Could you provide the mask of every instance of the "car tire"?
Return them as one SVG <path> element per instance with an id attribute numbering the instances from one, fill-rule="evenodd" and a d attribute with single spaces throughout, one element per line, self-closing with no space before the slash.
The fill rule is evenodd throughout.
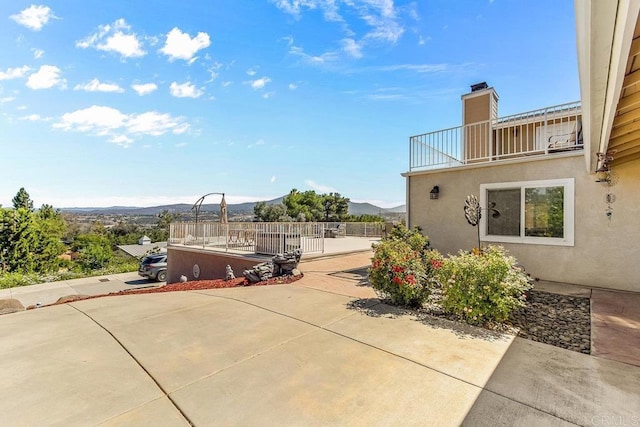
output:
<path id="1" fill-rule="evenodd" d="M 159 281 L 166 281 L 167 272 L 165 271 L 160 271 L 157 275 L 156 280 Z"/>

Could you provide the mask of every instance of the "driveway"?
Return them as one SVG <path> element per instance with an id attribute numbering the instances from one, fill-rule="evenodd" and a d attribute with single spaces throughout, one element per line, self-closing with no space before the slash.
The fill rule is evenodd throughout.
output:
<path id="1" fill-rule="evenodd" d="M 303 263 L 304 278 L 294 284 L 187 292 L 106 297 L 0 316 L 0 357 L 3 374 L 0 379 L 0 425 L 327 425 L 586 425 L 603 425 L 611 419 L 640 423 L 640 371 L 638 367 L 437 319 L 418 319 L 377 301 L 369 288 L 346 276 L 332 273 L 367 264 L 361 255 Z M 359 296 L 359 304 L 354 304 L 354 294 Z"/>

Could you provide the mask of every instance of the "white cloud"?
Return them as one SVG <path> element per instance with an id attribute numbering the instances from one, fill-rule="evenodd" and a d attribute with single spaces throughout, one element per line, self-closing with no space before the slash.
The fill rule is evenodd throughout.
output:
<path id="1" fill-rule="evenodd" d="M 265 141 L 263 139 L 259 139 L 253 144 L 248 145 L 247 148 L 251 149 L 252 148 L 256 146 L 260 146 L 265 145 Z"/>
<path id="2" fill-rule="evenodd" d="M 199 89 L 194 85 L 189 82 L 186 82 L 182 84 L 178 84 L 177 82 L 172 82 L 170 86 L 170 92 L 172 96 L 182 98 L 187 97 L 192 98 L 196 98 L 200 97 L 203 93 L 203 91 Z"/>
<path id="3" fill-rule="evenodd" d="M 4 98 L 0 98 L 0 104 L 11 102 L 16 99 L 14 98 L 16 97 L 2 97 Z"/>
<path id="4" fill-rule="evenodd" d="M 24 76 L 31 68 L 26 65 L 18 68 L 9 68 L 5 71 L 0 71 L 0 80 L 6 80 L 20 78 Z"/>
<path id="5" fill-rule="evenodd" d="M 446 64 L 398 64 L 400 65 L 384 66 L 376 68 L 381 71 L 395 71 L 404 70 L 413 71 L 419 73 L 432 73 L 445 71 L 450 67 Z"/>
<path id="6" fill-rule="evenodd" d="M 341 30 L 344 35 L 342 51 L 351 57 L 358 59 L 363 57 L 362 49 L 368 45 L 377 45 L 381 43 L 388 43 L 395 44 L 405 32 L 403 21 L 404 15 L 412 20 L 416 19 L 417 13 L 412 5 L 396 7 L 393 0 L 350 0 L 346 1 L 326 0 L 272 0 L 276 7 L 286 13 L 299 19 L 306 10 L 313 11 L 317 9 L 322 11 L 325 20 L 329 22 L 339 22 Z M 291 53 L 300 55 L 312 64 L 327 62 L 337 54 L 330 49 L 327 54 L 319 56 L 304 55 L 303 50 L 293 50 L 293 41 L 289 36 L 288 41 Z M 352 38 L 357 34 L 363 34 L 358 41 Z M 361 30 L 363 21 L 365 25 L 364 32 Z M 356 32 L 352 27 L 358 27 Z"/>
<path id="7" fill-rule="evenodd" d="M 36 114 L 31 114 L 31 115 L 20 117 L 19 120 L 34 121 L 39 121 L 42 119 L 40 115 Z"/>
<path id="8" fill-rule="evenodd" d="M 270 179 L 270 183 L 274 183 L 276 180 L 276 176 L 272 176 Z"/>
<path id="9" fill-rule="evenodd" d="M 290 90 L 294 90 L 298 88 L 297 84 L 293 83 L 290 83 L 288 86 L 288 87 Z"/>
<path id="10" fill-rule="evenodd" d="M 141 96 L 149 94 L 153 92 L 158 89 L 158 86 L 154 83 L 147 83 L 145 84 L 135 84 L 131 85 L 131 86 L 137 94 Z"/>
<path id="11" fill-rule="evenodd" d="M 312 10 L 317 9 L 321 9 L 326 20 L 331 21 L 343 21 L 343 18 L 339 14 L 338 7 L 335 0 L 273 0 L 273 3 L 280 9 L 298 18 L 300 17 L 301 11 L 305 8 Z M 348 4 L 354 3 L 349 0 Z"/>
<path id="12" fill-rule="evenodd" d="M 83 90 L 89 92 L 110 92 L 121 93 L 125 90 L 118 85 L 114 83 L 102 83 L 96 78 L 83 85 L 79 84 L 74 87 L 74 90 Z"/>
<path id="13" fill-rule="evenodd" d="M 124 19 L 120 18 L 112 24 L 107 24 L 99 26 L 97 32 L 76 43 L 76 47 L 85 49 L 91 47 L 101 51 L 114 52 L 119 54 L 124 58 L 131 58 L 144 56 L 146 53 L 139 38 L 131 29 Z"/>
<path id="14" fill-rule="evenodd" d="M 315 181 L 311 180 L 305 180 L 305 184 L 314 190 L 324 193 L 338 192 L 337 190 L 332 187 L 316 183 Z"/>
<path id="15" fill-rule="evenodd" d="M 29 108 L 25 105 L 21 105 L 17 107 L 16 106 L 16 110 L 21 111 L 27 110 Z"/>
<path id="16" fill-rule="evenodd" d="M 207 47 L 210 45 L 210 39 L 208 34 L 204 32 L 199 32 L 195 37 L 191 38 L 188 33 L 184 33 L 176 27 L 171 30 L 167 35 L 165 45 L 159 50 L 164 54 L 168 56 L 170 60 L 181 59 L 191 62 L 195 60 L 194 56 L 198 51 Z"/>
<path id="17" fill-rule="evenodd" d="M 34 90 L 41 89 L 46 89 L 58 86 L 61 88 L 66 88 L 66 80 L 61 78 L 61 71 L 58 67 L 49 65 L 43 65 L 35 72 L 30 75 L 26 83 L 26 86 Z"/>
<path id="18" fill-rule="evenodd" d="M 95 105 L 88 108 L 64 114 L 59 122 L 54 124 L 53 127 L 68 131 L 90 132 L 99 135 L 109 135 L 111 131 L 125 128 L 128 118 L 128 116 L 113 108 L 104 106 L 97 106 Z"/>
<path id="19" fill-rule="evenodd" d="M 110 142 L 125 146 L 129 145 L 137 138 L 145 136 L 160 136 L 167 133 L 184 134 L 189 128 L 189 124 L 181 117 L 174 117 L 167 113 L 160 113 L 152 111 L 139 114 L 125 114 L 112 107 L 94 105 L 88 108 L 64 114 L 58 122 L 53 124 L 54 128 L 66 131 L 73 131 L 108 137 Z"/>
<path id="20" fill-rule="evenodd" d="M 255 70 L 251 69 L 250 69 L 246 71 L 246 74 L 250 76 L 254 76 L 257 72 Z"/>
<path id="21" fill-rule="evenodd" d="M 320 65 L 329 63 L 333 63 L 337 62 L 340 58 L 337 52 L 331 51 L 326 52 L 320 55 L 312 55 L 305 53 L 301 47 L 291 45 L 289 49 L 289 53 L 293 55 L 301 57 L 303 60 L 305 62 L 312 65 Z"/>
<path id="22" fill-rule="evenodd" d="M 44 55 L 45 51 L 41 49 L 32 48 L 31 50 L 33 53 L 34 59 L 38 59 L 42 57 Z"/>
<path id="23" fill-rule="evenodd" d="M 176 144 L 175 143 L 175 147 L 180 148 L 184 147 L 188 145 L 186 142 L 181 142 Z"/>
<path id="24" fill-rule="evenodd" d="M 271 83 L 271 79 L 267 77 L 262 77 L 262 78 L 251 81 L 248 82 L 253 89 L 255 90 L 259 89 L 263 89 L 270 81 Z"/>
<path id="25" fill-rule="evenodd" d="M 128 136 L 122 135 L 115 135 L 109 139 L 109 142 L 111 142 L 124 147 L 127 147 L 133 143 L 133 139 L 129 138 Z"/>
<path id="26" fill-rule="evenodd" d="M 9 17 L 17 23 L 35 31 L 39 31 L 44 25 L 46 25 L 51 18 L 57 18 L 49 7 L 40 5 L 31 5 L 31 6 L 23 10 L 18 14 Z"/>
<path id="27" fill-rule="evenodd" d="M 268 99 L 272 97 L 275 93 L 275 92 L 271 91 L 273 92 L 268 92 L 263 94 L 262 96 L 264 99 Z"/>
<path id="28" fill-rule="evenodd" d="M 343 50 L 352 57 L 357 58 L 361 58 L 363 55 L 361 50 L 362 46 L 354 40 L 350 38 L 342 39 L 343 46 Z"/>
<path id="29" fill-rule="evenodd" d="M 131 115 L 128 119 L 127 124 L 127 128 L 129 132 L 136 134 L 156 136 L 160 136 L 168 132 L 175 134 L 183 134 L 189 129 L 189 125 L 185 123 L 182 119 L 173 117 L 167 113 L 162 114 L 153 111 L 135 115 Z"/>

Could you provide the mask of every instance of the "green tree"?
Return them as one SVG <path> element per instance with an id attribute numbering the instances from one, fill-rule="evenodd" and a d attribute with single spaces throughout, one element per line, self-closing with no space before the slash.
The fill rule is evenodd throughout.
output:
<path id="1" fill-rule="evenodd" d="M 349 198 L 343 197 L 338 193 L 328 193 L 330 194 L 319 196 L 321 197 L 325 215 L 324 220 L 328 222 L 331 221 L 342 221 L 346 219 L 348 215 Z"/>
<path id="2" fill-rule="evenodd" d="M 287 214 L 287 209 L 285 205 L 281 204 L 276 204 L 268 205 L 264 202 L 258 202 L 254 207 L 254 221 L 261 222 L 274 222 L 291 221 L 291 218 Z"/>
<path id="3" fill-rule="evenodd" d="M 59 257 L 64 252 L 66 248 L 62 241 L 66 231 L 66 224 L 59 211 L 53 209 L 53 207 L 45 204 L 36 212 L 34 220 L 34 229 L 35 237 L 34 256 L 35 270 L 42 273 L 47 272 L 56 272 L 60 264 Z"/>
<path id="4" fill-rule="evenodd" d="M 294 218 L 298 221 L 322 221 L 324 217 L 324 210 L 325 210 L 322 197 L 317 194 L 313 190 L 302 192 L 300 192 L 296 189 L 292 189 L 290 193 L 283 199 L 283 203 L 286 207 L 287 213 L 290 217 Z"/>
<path id="5" fill-rule="evenodd" d="M 386 221 L 384 217 L 377 215 L 365 214 L 361 214 L 363 215 L 348 215 L 348 217 L 344 219 L 345 221 L 352 222 L 384 222 Z"/>
<path id="6" fill-rule="evenodd" d="M 103 268 L 107 266 L 113 257 L 113 253 L 110 240 L 105 236 L 93 234 L 84 234 L 78 236 L 73 243 L 73 249 L 81 253 L 77 261 L 83 270 L 88 271 Z"/>
<path id="7" fill-rule="evenodd" d="M 27 191 L 22 187 L 14 197 L 12 200 L 13 205 L 15 209 L 23 208 L 32 211 L 33 209 L 33 203 Z"/>
<path id="8" fill-rule="evenodd" d="M 30 273 L 34 271 L 34 251 L 36 243 L 36 236 L 34 232 L 33 215 L 29 209 L 23 208 L 13 209 L 15 210 L 4 209 L 0 210 L 0 264 L 2 264 L 2 269 L 9 272 Z"/>
<path id="9" fill-rule="evenodd" d="M 136 244 L 145 232 L 136 224 L 131 224 L 123 221 L 120 221 L 107 231 L 107 235 L 112 241 L 113 245 L 121 245 Z M 103 235 L 98 226 L 93 234 Z"/>
<path id="10" fill-rule="evenodd" d="M 170 224 L 178 219 L 180 215 L 176 213 L 171 213 L 165 209 L 157 215 L 157 222 L 154 228 L 150 232 L 150 237 L 154 242 L 159 241 L 167 241 L 169 237 L 170 229 Z"/>

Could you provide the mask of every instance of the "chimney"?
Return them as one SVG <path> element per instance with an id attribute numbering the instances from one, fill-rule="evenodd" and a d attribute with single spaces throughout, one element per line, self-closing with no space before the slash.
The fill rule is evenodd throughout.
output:
<path id="1" fill-rule="evenodd" d="M 489 87 L 486 82 L 481 82 L 476 84 L 471 85 L 471 92 L 462 95 L 462 124 L 464 125 L 491 120 L 497 119 L 498 115 L 498 96 L 493 87 Z"/>

